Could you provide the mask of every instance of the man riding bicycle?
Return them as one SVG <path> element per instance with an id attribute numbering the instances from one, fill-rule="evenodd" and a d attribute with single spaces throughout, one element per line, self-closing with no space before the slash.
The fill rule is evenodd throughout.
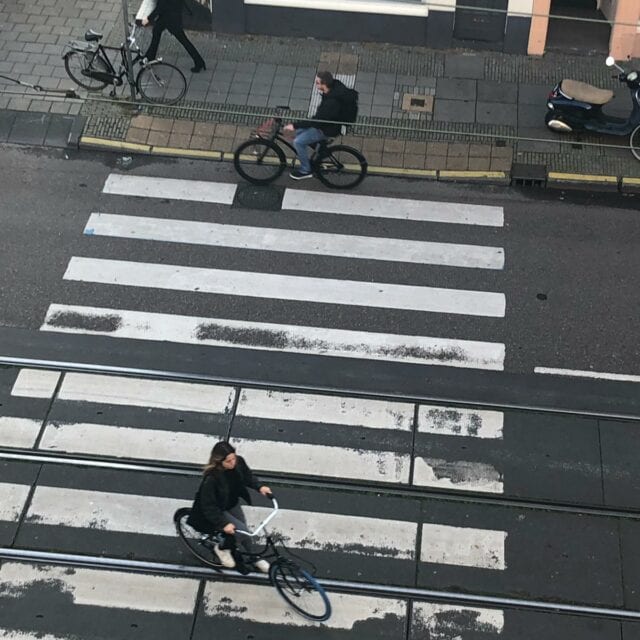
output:
<path id="1" fill-rule="evenodd" d="M 338 80 L 328 71 L 319 71 L 315 79 L 315 85 L 322 96 L 321 102 L 315 114 L 311 120 L 305 120 L 287 124 L 283 130 L 296 133 L 293 144 L 300 162 L 300 168 L 292 171 L 289 176 L 296 180 L 310 178 L 313 174 L 308 152 L 308 146 L 341 134 L 341 124 L 321 121 L 344 121 L 345 105 L 350 102 L 357 101 L 357 94 Z"/>

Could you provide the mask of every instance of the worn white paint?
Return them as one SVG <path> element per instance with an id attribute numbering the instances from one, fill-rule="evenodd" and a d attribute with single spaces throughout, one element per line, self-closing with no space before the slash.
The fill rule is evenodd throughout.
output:
<path id="1" fill-rule="evenodd" d="M 148 198 L 161 198 L 199 202 L 227 204 L 232 204 L 237 188 L 236 184 L 205 181 L 139 176 L 127 174 L 110 174 L 105 181 L 103 192 L 109 194 L 136 196 Z"/>
<path id="2" fill-rule="evenodd" d="M 177 509 L 189 505 L 189 501 L 179 499 L 154 496 L 141 496 L 137 495 L 45 486 L 38 486 L 34 492 L 25 521 L 37 524 L 120 532 L 124 533 L 166 536 L 176 536 L 172 515 Z"/>
<path id="3" fill-rule="evenodd" d="M 355 426 L 376 429 L 389 429 L 401 431 L 412 431 L 414 408 L 412 404 L 396 402 L 325 395 L 280 392 L 270 390 L 242 389 L 236 412 L 237 416 L 274 420 Z"/>
<path id="4" fill-rule="evenodd" d="M 333 593 L 329 595 L 332 607 L 332 615 L 327 622 L 317 623 L 304 618 L 291 609 L 285 606 L 273 587 L 236 583 L 206 582 L 203 601 L 205 615 L 210 617 L 236 619 L 240 622 L 249 622 L 260 624 L 284 625 L 288 627 L 326 627 L 331 629 L 350 630 L 359 622 L 383 620 L 389 615 L 405 620 L 407 613 L 406 601 L 395 599 Z"/>
<path id="5" fill-rule="evenodd" d="M 0 416 L 0 446 L 26 448 L 30 448 L 34 446 L 36 440 L 42 424 L 43 423 L 39 420 L 6 416 Z"/>
<path id="6" fill-rule="evenodd" d="M 0 567 L 0 595 L 7 597 L 22 598 L 24 589 L 34 585 L 47 585 L 54 591 L 71 596 L 75 604 L 161 613 L 192 615 L 200 581 L 190 579 L 121 572 L 38 564 L 34 565 L 22 563 L 4 562 Z"/>
<path id="7" fill-rule="evenodd" d="M 503 433 L 504 414 L 503 412 L 427 405 L 420 405 L 418 413 L 418 432 L 440 435 L 477 437 L 483 439 L 502 439 Z"/>
<path id="8" fill-rule="evenodd" d="M 436 460 L 415 456 L 413 484 L 419 486 L 426 486 L 441 489 L 447 489 L 494 493 L 503 493 L 503 485 L 500 472 L 491 465 L 479 462 L 467 461 L 456 461 L 448 463 L 444 460 Z"/>
<path id="9" fill-rule="evenodd" d="M 502 227 L 504 223 L 503 207 L 457 203 L 439 202 L 372 196 L 365 196 L 333 193 L 328 198 L 326 193 L 294 189 L 286 189 L 282 205 L 283 210 L 330 213 L 337 214 L 444 223 Z"/>
<path id="10" fill-rule="evenodd" d="M 424 523 L 422 527 L 422 540 L 420 558 L 422 562 L 472 567 L 496 570 L 506 570 L 505 553 L 505 544 L 507 535 L 505 531 L 452 526 L 440 524 Z"/>
<path id="11" fill-rule="evenodd" d="M 32 632 L 12 630 L 0 627 L 0 638 L 7 640 L 82 640 L 82 636 L 72 635 L 74 636 L 64 636 L 48 634 L 44 634 L 38 631 L 32 631 Z"/>
<path id="12" fill-rule="evenodd" d="M 492 609 L 423 602 L 414 602 L 412 612 L 412 638 L 419 640 L 426 638 L 430 640 L 452 640 L 456 638 L 461 639 L 474 634 L 502 634 L 504 627 L 504 612 L 500 609 Z"/>
<path id="13" fill-rule="evenodd" d="M 23 510 L 31 488 L 29 485 L 0 482 L 0 521 L 11 522 L 17 522 Z"/>
<path id="14" fill-rule="evenodd" d="M 207 434 L 136 428 L 84 423 L 64 423 L 56 422 L 47 425 L 40 444 L 40 449 L 137 459 L 193 464 L 204 464 L 211 449 L 222 437 Z"/>
<path id="15" fill-rule="evenodd" d="M 40 330 L 74 334 L 105 335 L 112 337 L 241 348 L 412 363 L 493 370 L 504 370 L 505 344 L 484 342 L 356 331 L 267 323 L 249 322 L 70 305 L 51 304 Z M 86 323 L 105 319 L 111 326 L 103 330 L 86 328 Z M 82 326 L 74 326 L 74 319 L 79 316 L 83 317 Z"/>
<path id="16" fill-rule="evenodd" d="M 260 440 L 234 437 L 230 440 L 248 460 L 253 460 L 255 468 L 271 472 L 332 477 L 366 481 L 401 483 L 409 483 L 410 455 L 387 451 L 351 448 L 343 446 L 331 446 L 291 442 Z"/>
<path id="17" fill-rule="evenodd" d="M 591 371 L 589 370 L 577 370 L 557 368 L 541 367 L 534 367 L 534 373 L 563 376 L 591 378 L 625 382 L 632 382 L 636 383 L 640 382 L 640 375 L 623 374 Z"/>
<path id="18" fill-rule="evenodd" d="M 52 398 L 60 376 L 60 372 L 37 369 L 21 369 L 12 388 L 11 395 L 20 397 L 43 398 Z"/>
<path id="19" fill-rule="evenodd" d="M 469 268 L 502 269 L 504 265 L 504 250 L 500 247 L 409 240 L 385 237 L 358 236 L 285 229 L 243 226 L 184 220 L 168 219 L 100 213 L 92 213 L 85 228 L 85 234 L 102 236 L 220 247 L 230 247 L 243 249 L 341 257 L 346 258 L 427 264 Z"/>
<path id="20" fill-rule="evenodd" d="M 385 283 L 286 275 L 259 272 L 237 271 L 165 264 L 78 257 L 72 257 L 64 275 L 65 280 L 182 291 L 319 303 L 493 317 L 505 317 L 505 295 L 500 293 Z"/>
<path id="21" fill-rule="evenodd" d="M 133 406 L 149 407 L 214 414 L 224 414 L 229 412 L 233 403 L 235 391 L 232 387 L 228 387 L 182 382 L 80 373 L 69 373 L 65 376 L 58 395 L 59 399 L 88 402 Z"/>

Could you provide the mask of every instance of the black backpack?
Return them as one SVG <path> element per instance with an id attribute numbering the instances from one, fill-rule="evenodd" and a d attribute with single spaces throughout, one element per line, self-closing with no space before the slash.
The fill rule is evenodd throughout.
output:
<path id="1" fill-rule="evenodd" d="M 343 122 L 352 123 L 356 121 L 358 113 L 358 103 L 359 93 L 354 89 L 346 87 L 344 93 L 340 98 L 341 106 L 341 114 L 339 119 Z"/>

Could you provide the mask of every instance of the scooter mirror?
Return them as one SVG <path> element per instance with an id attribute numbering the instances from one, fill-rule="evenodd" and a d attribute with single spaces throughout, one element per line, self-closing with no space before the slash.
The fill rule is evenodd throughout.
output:
<path id="1" fill-rule="evenodd" d="M 608 56 L 606 59 L 605 63 L 607 67 L 613 67 L 615 64 L 615 58 L 612 56 Z"/>

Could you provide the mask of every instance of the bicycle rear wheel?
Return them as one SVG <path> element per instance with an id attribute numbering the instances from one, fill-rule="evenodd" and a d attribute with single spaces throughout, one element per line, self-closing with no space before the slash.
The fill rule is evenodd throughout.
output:
<path id="1" fill-rule="evenodd" d="M 181 100 L 186 93 L 187 83 L 184 74 L 176 67 L 168 63 L 162 62 L 157 62 L 143 67 L 138 74 L 136 81 L 137 88 L 143 99 L 151 103 L 162 104 L 174 104 Z"/>
<path id="2" fill-rule="evenodd" d="M 356 186 L 366 177 L 368 164 L 365 157 L 356 149 L 343 145 L 335 145 L 327 148 L 324 156 L 315 164 L 316 175 L 322 183 L 331 188 L 338 189 L 348 189 Z"/>
<path id="3" fill-rule="evenodd" d="M 281 148 L 274 142 L 260 138 L 255 138 L 242 143 L 235 151 L 233 155 L 233 165 L 238 173 L 246 180 L 254 184 L 268 184 L 279 178 L 287 165 L 287 160 Z"/>
<path id="4" fill-rule="evenodd" d="M 186 522 L 192 509 L 184 507 L 177 510 L 173 517 L 177 532 L 182 542 L 192 555 L 205 565 L 218 569 L 222 566 L 217 557 L 214 550 L 215 542 L 205 535 L 189 526 Z"/>
<path id="5" fill-rule="evenodd" d="M 284 600 L 301 615 L 308 619 L 321 622 L 329 619 L 332 611 L 328 597 L 322 586 L 306 571 L 289 560 L 272 563 L 269 573 L 270 581 Z"/>
<path id="6" fill-rule="evenodd" d="M 630 134 L 630 148 L 632 153 L 637 160 L 640 160 L 640 125 Z"/>
<path id="7" fill-rule="evenodd" d="M 105 88 L 109 83 L 100 79 L 93 78 L 89 75 L 91 72 L 110 73 L 107 64 L 94 52 L 87 52 L 71 51 L 64 56 L 64 64 L 66 72 L 73 81 L 80 86 L 90 91 L 99 91 Z"/>

